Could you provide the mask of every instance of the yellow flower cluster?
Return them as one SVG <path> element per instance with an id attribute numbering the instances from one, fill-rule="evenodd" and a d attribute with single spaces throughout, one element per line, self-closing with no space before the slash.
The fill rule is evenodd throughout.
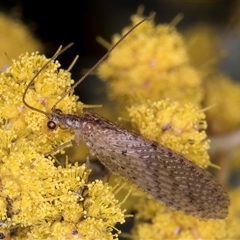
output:
<path id="1" fill-rule="evenodd" d="M 112 230 L 117 222 L 124 223 L 124 212 L 120 209 L 120 205 L 114 196 L 112 188 L 100 181 L 88 182 L 89 171 L 85 165 L 81 166 L 76 165 L 72 166 L 67 164 L 66 168 L 57 165 L 53 159 L 44 157 L 44 153 L 53 150 L 55 146 L 74 138 L 70 131 L 59 129 L 51 134 L 47 129 L 46 124 L 47 120 L 45 115 L 29 109 L 22 102 L 23 93 L 29 81 L 33 78 L 35 73 L 47 62 L 46 56 L 41 56 L 37 53 L 21 55 L 19 60 L 14 60 L 11 67 L 0 75 L 0 174 L 0 234 L 6 236 L 10 231 L 19 239 L 115 239 L 119 233 L 113 234 Z M 58 70 L 59 64 L 52 61 L 48 66 L 38 77 L 27 93 L 26 99 L 29 104 L 43 111 L 50 112 L 52 106 L 63 92 L 70 88 L 72 81 L 68 71 Z M 71 93 L 57 106 L 67 113 L 71 113 L 82 110 L 82 104 L 77 102 L 77 97 Z"/>
<path id="2" fill-rule="evenodd" d="M 29 30 L 26 26 L 23 25 L 19 19 L 13 18 L 10 17 L 2 13 L 0 13 L 0 22 L 1 36 L 2 36 L 0 40 L 0 69 L 1 69 L 10 64 L 8 58 L 15 58 L 17 57 L 24 52 L 28 51 L 30 52 L 43 49 L 42 48 L 40 42 L 39 42 L 35 39 L 34 39 Z M 7 58 L 5 54 L 5 53 L 7 53 Z"/>
<path id="3" fill-rule="evenodd" d="M 134 230 L 133 228 L 132 235 L 133 239 L 144 240 L 148 237 L 148 239 L 154 240 L 163 239 L 189 240 L 198 239 L 209 239 L 213 240 L 224 239 L 239 239 L 240 234 L 238 226 L 238 221 L 232 214 L 225 220 L 207 220 L 199 219 L 189 216 L 187 216 L 181 213 L 171 210 L 165 206 L 160 204 L 156 201 L 142 197 L 135 203 L 135 207 L 138 213 L 135 217 L 136 220 Z M 235 198 L 233 199 L 236 203 L 239 199 Z"/>
<path id="4" fill-rule="evenodd" d="M 190 60 L 191 64 L 198 69 L 201 69 L 205 71 L 210 68 L 211 72 L 213 68 L 215 68 L 220 59 L 225 53 L 221 48 L 217 37 L 217 33 L 213 26 L 209 24 L 209 25 L 203 23 L 199 23 L 193 25 L 189 27 L 182 33 L 186 44 L 188 47 L 188 53 Z"/>
<path id="5" fill-rule="evenodd" d="M 209 129 L 212 135 L 217 134 L 226 133 L 234 130 L 240 127 L 240 116 L 237 112 L 239 108 L 240 104 L 240 84 L 234 81 L 228 77 L 222 74 L 216 74 L 206 78 L 204 85 L 205 87 L 205 98 L 204 102 L 205 106 L 214 106 L 206 112 L 207 121 L 209 122 Z"/>
<path id="6" fill-rule="evenodd" d="M 166 25 L 161 25 L 155 26 L 152 21 L 147 21 L 136 29 L 113 51 L 109 57 L 99 68 L 98 73 L 101 79 L 107 80 L 107 85 L 109 89 L 108 93 L 111 98 L 125 104 L 130 104 L 139 99 L 149 99 L 156 101 L 166 98 L 177 100 L 183 103 L 191 102 L 199 106 L 202 99 L 202 92 L 200 86 L 201 81 L 198 72 L 190 66 L 186 48 L 182 38 L 173 27 Z M 141 17 L 133 16 L 133 25 L 140 21 Z M 114 38 L 115 43 L 119 38 L 119 36 Z M 124 33 L 130 28 L 126 28 L 123 32 Z"/>
<path id="7" fill-rule="evenodd" d="M 60 129 L 50 133 L 47 129 L 46 124 L 48 120 L 45 115 L 28 109 L 22 102 L 22 97 L 28 83 L 47 61 L 45 56 L 38 55 L 38 53 L 34 53 L 30 54 L 26 54 L 19 57 L 19 60 L 13 60 L 12 65 L 6 71 L 1 73 L 0 78 L 0 92 L 1 100 L 0 105 L 1 111 L 0 122 L 3 123 L 4 121 L 9 129 L 15 129 L 18 135 L 27 137 L 31 141 L 34 139 L 36 149 L 43 153 L 52 150 L 53 146 L 57 146 L 72 139 L 73 138 L 71 132 Z M 62 93 L 69 89 L 70 86 L 73 82 L 70 77 L 70 72 L 62 70 L 58 71 L 59 63 L 55 62 L 51 62 L 45 70 L 40 75 L 36 80 L 27 93 L 26 97 L 26 101 L 36 108 L 49 113 L 52 107 Z M 77 101 L 78 97 L 72 94 L 71 94 L 60 103 L 58 107 L 65 113 L 74 113 L 77 111 L 81 114 L 83 104 Z"/>
<path id="8" fill-rule="evenodd" d="M 136 105 L 129 108 L 128 109 L 131 120 L 137 127 L 141 134 L 162 144 L 176 151 L 181 153 L 187 158 L 192 160 L 201 167 L 206 168 L 210 163 L 207 151 L 209 148 L 209 140 L 205 139 L 207 138 L 205 130 L 206 130 L 207 124 L 205 120 L 205 114 L 201 111 L 191 104 L 180 104 L 178 101 L 162 100 L 163 101 L 153 102 L 149 100 L 142 104 Z"/>

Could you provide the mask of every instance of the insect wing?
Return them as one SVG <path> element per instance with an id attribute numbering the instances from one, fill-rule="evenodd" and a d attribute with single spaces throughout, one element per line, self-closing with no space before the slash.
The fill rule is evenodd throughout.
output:
<path id="1" fill-rule="evenodd" d="M 227 194 L 220 184 L 213 178 L 211 174 L 197 166 L 180 154 L 155 142 L 145 138 L 137 134 L 122 128 L 115 124 L 93 113 L 89 112 L 84 114 L 82 118 L 83 123 L 82 135 L 90 149 L 91 153 L 97 156 L 102 163 L 112 172 L 127 180 L 156 199 L 175 210 L 181 211 L 187 214 L 208 219 L 222 219 L 226 217 L 228 213 L 229 198 Z"/>

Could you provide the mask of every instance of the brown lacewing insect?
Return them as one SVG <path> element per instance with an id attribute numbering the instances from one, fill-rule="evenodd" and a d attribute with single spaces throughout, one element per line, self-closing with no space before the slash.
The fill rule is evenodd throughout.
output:
<path id="1" fill-rule="evenodd" d="M 92 112 L 86 111 L 80 115 L 65 114 L 56 107 L 62 99 L 84 79 L 103 61 L 118 44 L 138 26 L 153 16 L 154 13 L 141 21 L 132 28 L 114 45 L 109 50 L 84 76 L 75 83 L 69 91 L 65 92 L 61 99 L 56 102 L 52 108 L 52 112 L 48 113 L 35 108 L 27 103 L 25 99 L 27 92 L 40 73 L 44 70 L 47 65 L 63 52 L 73 45 L 71 43 L 52 57 L 33 78 L 28 85 L 23 95 L 23 102 L 28 108 L 46 115 L 49 120 L 47 125 L 50 130 L 55 130 L 59 125 L 69 128 L 73 128 L 75 132 L 75 139 L 60 146 L 57 149 L 64 147 L 70 144 L 77 145 L 81 137 L 89 148 L 91 153 L 97 157 L 111 172 L 125 179 L 153 197 L 171 208 L 196 217 L 208 219 L 222 219 L 226 217 L 228 213 L 228 208 L 230 201 L 226 192 L 210 173 L 202 169 L 180 154 L 158 143 L 131 131 L 125 129 Z"/>

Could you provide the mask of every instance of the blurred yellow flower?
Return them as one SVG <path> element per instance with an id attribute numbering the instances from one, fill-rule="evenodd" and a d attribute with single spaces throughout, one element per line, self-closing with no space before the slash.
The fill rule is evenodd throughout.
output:
<path id="1" fill-rule="evenodd" d="M 5 54 L 5 52 L 10 59 L 15 58 L 16 58 L 22 53 L 27 51 L 32 52 L 38 50 L 42 50 L 42 47 L 39 41 L 35 39 L 34 38 L 30 32 L 30 30 L 19 20 L 21 19 L 13 18 L 2 13 L 0 13 L 0 32 L 1 36 L 0 41 L 0 69 L 4 68 L 9 65 L 11 64 Z"/>
<path id="2" fill-rule="evenodd" d="M 214 74 L 206 78 L 204 82 L 205 91 L 204 106 L 214 106 L 206 112 L 207 120 L 209 124 L 209 130 L 212 135 L 216 134 L 220 134 L 229 132 L 239 128 L 240 124 L 240 115 L 238 114 L 240 103 L 240 84 L 234 81 L 228 77 L 222 74 Z"/>
<path id="3" fill-rule="evenodd" d="M 174 28 L 168 25 L 161 25 L 155 26 L 153 21 L 147 21 L 135 30 L 113 51 L 109 57 L 99 68 L 98 73 L 100 78 L 107 81 L 108 93 L 111 98 L 122 104 L 128 105 L 139 99 L 149 99 L 156 101 L 167 97 L 184 103 L 191 102 L 199 106 L 202 99 L 201 80 L 197 71 L 189 65 L 189 60 L 185 46 L 182 37 L 178 34 Z M 142 19 L 135 15 L 132 19 L 133 25 Z M 120 36 L 116 36 L 112 42 L 116 42 Z M 128 27 L 123 32 L 123 34 L 130 28 Z"/>

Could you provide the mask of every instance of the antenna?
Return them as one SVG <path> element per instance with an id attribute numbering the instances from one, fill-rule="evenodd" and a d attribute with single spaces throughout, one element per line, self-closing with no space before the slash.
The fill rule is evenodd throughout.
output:
<path id="1" fill-rule="evenodd" d="M 71 90 L 77 87 L 86 77 L 102 63 L 109 55 L 124 39 L 136 28 L 144 22 L 149 19 L 154 17 L 155 16 L 155 12 L 151 12 L 150 15 L 142 20 L 134 26 L 119 39 L 113 46 L 109 48 L 106 54 L 98 60 L 99 61 L 85 73 L 70 89 L 64 93 L 60 99 L 53 105 L 52 110 L 53 111 L 55 110 L 57 105 L 69 94 Z"/>
<path id="2" fill-rule="evenodd" d="M 83 75 L 70 89 L 66 91 L 58 101 L 54 104 L 52 108 L 53 113 L 55 109 L 56 111 L 56 106 L 75 88 L 94 70 L 101 64 L 116 47 L 137 27 L 147 20 L 154 17 L 155 16 L 155 12 L 151 12 L 150 15 L 142 20 L 134 26 L 117 41 L 113 46 L 109 48 L 107 52 L 100 60 Z M 60 48 L 52 58 L 39 70 L 29 83 L 26 88 L 26 89 L 23 94 L 22 100 L 25 106 L 26 106 L 32 110 L 36 111 L 45 115 L 49 118 L 51 115 L 51 113 L 48 113 L 34 107 L 30 105 L 26 102 L 26 96 L 27 92 L 32 84 L 40 74 L 49 64 L 51 62 L 64 52 L 71 47 L 74 43 L 70 43 L 60 51 L 61 47 Z"/>
<path id="3" fill-rule="evenodd" d="M 62 49 L 61 50 L 61 46 L 51 59 L 48 60 L 43 67 L 39 70 L 28 84 L 24 92 L 22 98 L 22 102 L 23 100 L 24 105 L 33 110 L 41 113 L 49 117 L 50 114 L 47 113 L 30 105 L 26 102 L 26 96 L 27 92 L 32 84 L 35 80 L 49 64 L 51 62 L 57 58 L 60 55 L 71 47 L 72 47 L 74 43 L 70 43 Z"/>

